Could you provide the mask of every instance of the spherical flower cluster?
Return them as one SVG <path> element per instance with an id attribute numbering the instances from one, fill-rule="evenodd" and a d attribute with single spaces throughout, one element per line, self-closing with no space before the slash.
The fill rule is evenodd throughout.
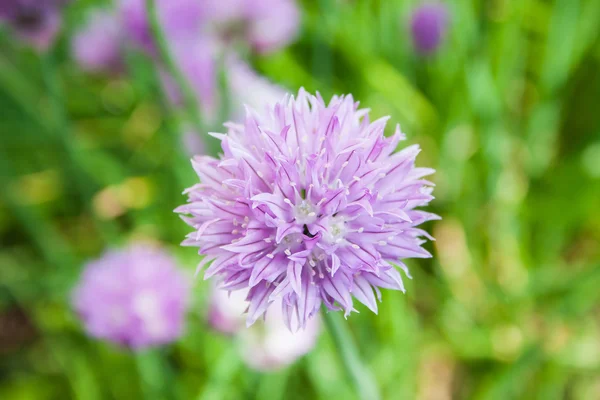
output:
<path id="1" fill-rule="evenodd" d="M 60 13 L 60 8 L 71 0 L 2 0 L 0 3 L 0 22 L 5 22 L 14 30 L 19 37 L 33 46 L 40 50 L 45 50 L 52 44 L 59 30 L 61 20 Z"/>
<path id="2" fill-rule="evenodd" d="M 81 29 L 75 36 L 72 43 L 72 53 L 75 59 L 83 69 L 93 72 L 117 72 L 123 68 L 123 55 L 121 49 L 123 33 L 122 32 L 121 24 L 116 14 L 107 10 L 97 9 L 89 15 L 85 25 Z"/>
<path id="3" fill-rule="evenodd" d="M 417 51 L 423 54 L 429 54 L 435 52 L 440 45 L 446 33 L 448 25 L 449 15 L 447 7 L 441 3 L 429 3 L 421 6 L 413 12 L 411 22 L 411 30 L 414 46 Z"/>
<path id="4" fill-rule="evenodd" d="M 134 349 L 138 349 L 167 343 L 176 339 L 182 332 L 189 301 L 190 287 L 185 275 L 180 272 L 171 256 L 161 250 L 143 245 L 136 245 L 123 250 L 106 252 L 103 256 L 87 265 L 80 281 L 74 291 L 73 301 L 74 307 L 82 320 L 87 331 L 91 336 L 120 344 Z"/>
<path id="5" fill-rule="evenodd" d="M 245 330 L 243 314 L 247 306 L 245 299 L 249 291 L 245 290 L 228 293 L 223 290 L 213 289 L 209 306 L 208 321 L 212 328 L 228 335 L 234 335 L 244 361 L 252 368 L 259 370 L 275 370 L 291 364 L 299 358 L 309 352 L 315 345 L 321 330 L 320 318 L 314 318 L 307 322 L 306 328 L 292 332 L 287 327 L 283 317 L 280 298 L 266 315 L 265 319 L 257 321 L 251 328 Z"/>
<path id="6" fill-rule="evenodd" d="M 257 114 L 250 109 L 243 124 L 228 124 L 228 134 L 212 134 L 222 140 L 223 156 L 219 159 L 203 156 L 194 158 L 192 162 L 201 182 L 187 190 L 189 203 L 176 209 L 194 230 L 182 244 L 197 247 L 205 257 L 202 263 L 210 263 L 204 277 L 219 276 L 221 288 L 230 291 L 249 288 L 247 325 L 252 325 L 275 300 L 281 299 L 282 310 L 287 326 L 304 327 L 323 302 L 330 310 L 344 310 L 346 316 L 354 310 L 353 297 L 376 313 L 380 287 L 404 291 L 402 279 L 397 267 L 407 272 L 403 259 L 413 257 L 431 257 L 421 246 L 428 234 L 417 226 L 438 216 L 414 208 L 426 205 L 431 199 L 431 183 L 422 178 L 434 170 L 413 166 L 420 147 L 413 145 L 395 153 L 397 145 L 404 137 L 398 128 L 389 139 L 383 135 L 388 117 L 370 122 L 367 109 L 359 109 L 352 96 L 334 97 L 327 106 L 321 97 L 309 95 L 301 90 L 297 98 L 286 98 L 267 113 Z"/>

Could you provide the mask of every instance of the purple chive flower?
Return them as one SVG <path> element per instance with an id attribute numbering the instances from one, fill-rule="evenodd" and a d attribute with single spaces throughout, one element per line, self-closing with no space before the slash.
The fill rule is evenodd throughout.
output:
<path id="1" fill-rule="evenodd" d="M 75 35 L 72 44 L 72 53 L 75 59 L 82 68 L 92 72 L 102 72 L 115 73 L 120 71 L 123 66 L 123 56 L 121 50 L 121 43 L 123 35 L 120 22 L 117 16 L 112 12 L 105 10 L 98 9 L 89 15 L 86 25 Z"/>
<path id="2" fill-rule="evenodd" d="M 293 40 L 298 32 L 300 20 L 300 12 L 295 0 L 207 0 L 202 2 L 204 7 L 203 12 L 204 21 L 208 29 L 218 34 L 223 40 L 227 41 L 232 39 L 248 41 L 256 51 L 263 53 L 271 52 L 283 47 Z"/>
<path id="3" fill-rule="evenodd" d="M 413 41 L 415 48 L 419 53 L 426 54 L 430 54 L 436 51 L 446 34 L 449 16 L 447 7 L 441 3 L 428 3 L 419 7 L 413 12 L 411 20 L 411 29 Z"/>
<path id="4" fill-rule="evenodd" d="M 11 26 L 18 36 L 39 50 L 46 50 L 53 42 L 59 30 L 61 20 L 60 13 L 60 8 L 71 0 L 2 0 L 0 3 L 0 22 L 4 22 Z"/>
<path id="5" fill-rule="evenodd" d="M 186 190 L 189 202 L 176 210 L 194 230 L 182 244 L 199 247 L 199 252 L 206 255 L 200 266 L 209 264 L 204 277 L 219 276 L 221 288 L 229 291 L 249 289 L 247 325 L 253 324 L 274 301 L 282 300 L 282 311 L 288 327 L 304 327 L 323 302 L 330 310 L 344 310 L 346 316 L 354 310 L 353 297 L 376 313 L 380 287 L 405 291 L 398 268 L 409 273 L 402 259 L 432 256 L 420 246 L 429 235 L 417 226 L 438 216 L 414 208 L 426 205 L 431 200 L 432 184 L 422 178 L 435 171 L 413 166 L 420 147 L 413 145 L 395 153 L 397 145 L 404 137 L 399 128 L 387 139 L 383 134 L 388 117 L 371 122 L 366 109 L 359 109 L 352 96 L 334 97 L 327 106 L 320 96 L 311 96 L 301 89 L 297 99 L 287 97 L 262 115 L 250 110 L 243 124 L 228 123 L 228 134 L 212 134 L 222 140 L 223 155 L 218 159 L 206 156 L 192 158 L 192 164 L 202 182 Z"/>
<path id="6" fill-rule="evenodd" d="M 209 309 L 208 320 L 209 324 L 216 330 L 223 333 L 237 336 L 242 358 L 252 368 L 259 370 L 273 370 L 285 367 L 307 353 L 313 348 L 320 333 L 321 325 L 319 317 L 309 320 L 305 329 L 292 332 L 287 328 L 282 312 L 281 300 L 267 313 L 264 320 L 260 320 L 249 329 L 244 329 L 244 312 L 247 307 L 246 298 L 248 291 L 244 290 L 228 293 L 223 290 L 215 289 L 212 293 Z"/>
<path id="7" fill-rule="evenodd" d="M 177 269 L 174 259 L 164 251 L 144 245 L 135 245 L 126 249 L 107 252 L 100 258 L 87 265 L 79 283 L 75 289 L 73 299 L 74 307 L 83 321 L 86 330 L 91 336 L 110 341 L 135 349 L 139 349 L 171 342 L 181 335 L 189 300 L 189 284 L 184 274 Z"/>

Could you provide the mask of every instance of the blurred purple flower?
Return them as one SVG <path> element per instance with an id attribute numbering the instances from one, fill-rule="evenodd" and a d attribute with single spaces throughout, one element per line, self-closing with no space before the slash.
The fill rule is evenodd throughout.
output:
<path id="1" fill-rule="evenodd" d="M 149 24 L 147 18 L 147 14 L 145 4 L 145 0 L 118 0 L 118 7 L 121 20 L 128 37 L 133 43 L 150 52 L 154 52 L 154 46 Z"/>
<path id="2" fill-rule="evenodd" d="M 187 41 L 196 37 L 201 33 L 202 13 L 201 1 L 195 0 L 156 0 L 157 11 L 161 25 L 169 41 L 183 40 Z M 147 51 L 153 53 L 155 49 L 149 23 L 147 16 L 146 4 L 146 0 L 118 0 L 123 25 L 133 41 Z"/>
<path id="3" fill-rule="evenodd" d="M 175 62 L 176 62 L 187 82 L 196 95 L 199 101 L 205 118 L 210 121 L 214 118 L 215 110 L 217 103 L 217 75 L 216 67 L 217 47 L 213 40 L 207 36 L 199 36 L 193 40 L 179 40 L 172 43 L 171 50 Z M 160 70 L 160 77 L 169 101 L 176 105 L 181 105 L 183 101 L 180 90 L 175 81 L 165 70 Z"/>
<path id="4" fill-rule="evenodd" d="M 73 299 L 74 307 L 80 316 L 88 333 L 94 337 L 107 340 L 135 349 L 139 349 L 171 342 L 181 335 L 189 302 L 189 284 L 184 274 L 177 269 L 174 259 L 163 250 L 139 244 L 122 250 L 106 252 L 103 256 L 87 265 L 79 283 L 75 289 Z"/>
<path id="5" fill-rule="evenodd" d="M 205 154 L 206 146 L 201 134 L 196 131 L 192 129 L 189 129 L 184 132 L 182 136 L 182 140 L 184 149 L 186 153 L 190 156 L 200 155 Z"/>
<path id="6" fill-rule="evenodd" d="M 249 366 L 258 370 L 272 370 L 282 368 L 292 363 L 300 357 L 309 352 L 315 345 L 321 328 L 320 319 L 315 317 L 308 322 L 306 328 L 292 332 L 287 328 L 282 311 L 281 300 L 267 313 L 264 320 L 259 320 L 252 328 L 244 329 L 244 318 L 243 314 L 247 307 L 246 297 L 249 291 L 245 290 L 228 293 L 223 290 L 213 289 L 209 307 L 208 322 L 216 330 L 226 334 L 237 335 L 242 357 Z"/>
<path id="7" fill-rule="evenodd" d="M 61 21 L 60 12 L 60 8 L 71 0 L 2 0 L 0 3 L 0 22 L 4 22 L 11 26 L 11 27 L 19 37 L 41 51 L 45 50 L 51 46 L 59 30 Z"/>
<path id="8" fill-rule="evenodd" d="M 291 40 L 297 31 L 299 15 L 297 7 L 293 0 L 271 0 L 260 2 L 245 0 L 200 1 L 190 0 L 157 0 L 157 10 L 175 62 L 178 66 L 199 100 L 205 119 L 210 122 L 216 120 L 217 90 L 217 62 L 232 34 L 238 39 L 238 34 L 247 39 L 260 51 L 266 51 L 277 48 Z M 120 8 L 123 21 L 126 30 L 136 44 L 154 57 L 156 52 L 147 18 L 145 0 L 120 0 Z M 163 86 L 171 102 L 179 106 L 182 101 L 181 93 L 174 80 L 164 68 L 160 73 Z M 233 75 L 241 70 L 235 64 Z M 242 76 L 239 80 L 250 81 Z M 239 33 L 237 27 L 244 27 Z"/>
<path id="9" fill-rule="evenodd" d="M 199 100 L 203 114 L 209 119 L 213 116 L 216 102 L 216 65 L 218 45 L 215 39 L 203 32 L 202 25 L 202 2 L 195 0 L 156 0 L 158 14 L 174 60 Z M 125 31 L 131 38 L 133 43 L 151 55 L 156 57 L 156 51 L 148 20 L 145 0 L 120 0 L 119 7 Z M 179 89 L 174 79 L 162 66 L 159 73 L 163 87 L 171 103 L 180 106 L 183 100 Z"/>
<path id="10" fill-rule="evenodd" d="M 420 6 L 413 12 L 411 22 L 411 29 L 413 41 L 415 48 L 419 53 L 426 54 L 430 54 L 436 51 L 440 45 L 446 33 L 449 20 L 449 13 L 447 7 L 442 3 L 428 3 Z"/>
<path id="11" fill-rule="evenodd" d="M 235 56 L 232 55 L 226 58 L 225 71 L 227 75 L 227 88 L 229 92 L 229 96 L 235 100 L 229 115 L 224 117 L 234 121 L 242 121 L 245 114 L 244 104 L 258 110 L 267 110 L 267 106 L 273 104 L 283 97 L 285 93 L 283 89 L 260 76 L 245 63 Z M 191 156 L 205 154 L 206 150 L 204 141 L 200 133 L 191 129 L 187 129 L 182 136 L 185 152 Z M 162 73 L 163 83 L 170 99 L 176 102 L 182 101 L 174 83 L 167 73 Z M 197 93 L 200 98 L 213 98 L 216 94 L 216 88 L 208 85 L 215 81 L 206 80 L 205 93 Z M 204 71 L 206 77 L 214 77 L 215 71 L 212 70 L 214 63 L 212 59 L 206 58 L 206 69 L 199 68 L 200 72 Z M 217 117 L 214 107 L 209 108 L 210 114 L 205 111 L 204 117 L 209 121 L 215 121 Z M 188 57 L 192 55 L 187 53 Z"/>
<path id="12" fill-rule="evenodd" d="M 230 56 L 226 61 L 227 82 L 231 98 L 235 99 L 235 103 L 238 107 L 232 110 L 230 119 L 234 121 L 243 121 L 245 114 L 245 105 L 260 112 L 268 112 L 268 108 L 283 98 L 286 92 L 283 88 L 274 84 L 258 74 L 249 66 L 238 58 L 234 56 Z"/>
<path id="13" fill-rule="evenodd" d="M 118 18 L 114 13 L 107 10 L 97 9 L 88 16 L 87 22 L 82 28 L 73 38 L 72 47 L 72 53 L 75 59 L 83 69 L 93 72 L 99 72 L 116 73 L 123 69 L 123 56 L 121 50 L 121 43 L 123 36 L 120 22 Z"/>
<path id="14" fill-rule="evenodd" d="M 248 41 L 256 51 L 263 53 L 274 51 L 286 45 L 294 39 L 298 32 L 300 20 L 300 12 L 295 0 L 208 0 L 203 2 L 203 16 L 207 28 L 216 33 L 225 41 L 232 39 Z"/>
<path id="15" fill-rule="evenodd" d="M 228 134 L 212 134 L 222 140 L 223 155 L 219 160 L 206 156 L 193 158 L 192 164 L 202 182 L 185 191 L 190 201 L 176 210 L 193 229 L 182 245 L 199 247 L 199 252 L 206 255 L 202 264 L 210 263 L 204 278 L 218 275 L 221 280 L 220 287 L 228 291 L 249 289 L 247 325 L 252 325 L 267 309 L 271 303 L 282 299 L 282 311 L 288 328 L 305 327 L 310 317 L 317 313 L 322 302 L 331 310 L 344 310 L 346 316 L 354 309 L 352 296 L 376 313 L 380 287 L 405 291 L 397 266 L 408 274 L 403 258 L 432 256 L 421 247 L 422 237 L 432 238 L 417 226 L 438 216 L 414 208 L 428 204 L 432 197 L 431 183 L 421 178 L 432 173 L 432 169 L 413 166 L 420 147 L 414 145 L 394 153 L 399 142 L 405 138 L 398 126 L 394 135 L 388 138 L 383 135 L 388 117 L 370 122 L 367 109 L 359 109 L 352 96 L 334 97 L 327 106 L 320 96 L 315 97 L 301 90 L 297 99 L 287 97 L 271 108 L 270 112 L 260 114 L 250 110 L 243 124 L 228 123 Z"/>

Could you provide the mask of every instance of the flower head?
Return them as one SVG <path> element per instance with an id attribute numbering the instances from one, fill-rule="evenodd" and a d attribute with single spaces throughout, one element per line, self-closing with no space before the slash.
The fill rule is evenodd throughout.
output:
<path id="1" fill-rule="evenodd" d="M 414 45 L 417 51 L 423 54 L 429 54 L 434 52 L 440 45 L 447 30 L 449 15 L 447 7 L 441 3 L 429 3 L 421 6 L 413 12 L 411 22 L 411 30 Z"/>
<path id="2" fill-rule="evenodd" d="M 73 299 L 74 307 L 82 319 L 88 333 L 92 336 L 136 349 L 167 343 L 176 339 L 182 332 L 189 300 L 189 284 L 184 275 L 177 269 L 175 261 L 165 252 L 154 248 L 142 245 L 136 245 L 123 250 L 107 252 L 100 258 L 87 265 L 79 283 L 75 289 Z"/>
<path id="3" fill-rule="evenodd" d="M 109 11 L 98 9 L 89 15 L 87 23 L 75 36 L 72 43 L 72 52 L 75 59 L 84 69 L 94 72 L 117 72 L 122 68 L 123 60 L 121 49 L 122 30 L 120 22 L 115 14 Z"/>
<path id="4" fill-rule="evenodd" d="M 267 313 L 264 320 L 260 320 L 249 329 L 243 329 L 244 325 L 243 313 L 247 306 L 245 299 L 249 291 L 245 290 L 228 293 L 223 290 L 213 289 L 209 308 L 208 319 L 209 324 L 216 330 L 227 334 L 236 335 L 242 357 L 249 366 L 258 370 L 273 370 L 287 366 L 311 350 L 316 343 L 321 327 L 320 318 L 314 318 L 307 322 L 306 329 L 291 332 L 286 326 L 282 313 L 281 300 Z"/>
<path id="5" fill-rule="evenodd" d="M 285 98 L 266 113 L 258 114 L 250 109 L 243 124 L 228 123 L 228 134 L 212 134 L 222 140 L 223 156 L 219 159 L 203 156 L 194 158 L 192 162 L 201 182 L 186 191 L 190 201 L 176 210 L 194 230 L 182 244 L 199 247 L 199 252 L 206 255 L 203 262 L 211 262 L 204 277 L 218 276 L 224 290 L 249 289 L 247 325 L 251 325 L 278 299 L 282 300 L 282 311 L 287 325 L 304 327 L 323 302 L 330 310 L 343 310 L 347 316 L 353 309 L 353 297 L 373 310 L 377 310 L 376 297 L 380 297 L 379 287 L 404 290 L 399 268 L 408 272 L 401 259 L 431 256 L 422 246 L 422 236 L 429 237 L 418 225 L 437 216 L 414 208 L 428 204 L 431 199 L 431 183 L 422 178 L 434 170 L 413 166 L 420 149 L 415 144 L 395 153 L 397 145 L 404 137 L 398 127 L 392 137 L 386 138 L 383 133 L 388 117 L 370 122 L 367 109 L 359 109 L 352 96 L 334 97 L 327 106 L 320 96 L 312 96 L 301 90 L 297 98 Z"/>
<path id="6" fill-rule="evenodd" d="M 60 26 L 60 8 L 71 0 L 3 0 L 0 3 L 0 22 L 3 21 L 9 24 L 22 39 L 40 50 L 45 50 L 53 43 Z"/>

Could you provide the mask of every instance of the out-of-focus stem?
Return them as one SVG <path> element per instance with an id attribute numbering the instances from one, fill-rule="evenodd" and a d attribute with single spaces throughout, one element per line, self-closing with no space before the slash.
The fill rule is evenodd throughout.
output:
<path id="1" fill-rule="evenodd" d="M 19 105 L 26 114 L 35 121 L 39 121 L 39 111 L 31 100 L 39 98 L 35 88 L 31 82 L 24 78 L 17 68 L 2 54 L 0 54 L 0 81 L 3 91 L 10 95 L 15 102 Z M 39 124 L 43 127 L 43 123 Z"/>
<path id="2" fill-rule="evenodd" d="M 160 24 L 158 17 L 155 0 L 146 0 L 147 15 L 152 34 L 159 56 L 164 63 L 172 77 L 175 81 L 182 96 L 187 115 L 196 129 L 203 134 L 204 139 L 208 152 L 212 155 L 216 155 L 220 150 L 219 142 L 208 134 L 207 130 L 202 121 L 199 104 L 194 93 L 176 62 L 169 49 L 169 43 Z"/>
<path id="3" fill-rule="evenodd" d="M 45 89 L 51 102 L 52 121 L 44 117 L 45 113 L 40 113 L 35 105 L 40 96 L 38 90 L 10 61 L 0 54 L 0 81 L 5 92 L 40 129 L 56 140 L 64 150 L 66 155 L 64 162 L 67 176 L 73 177 L 75 184 L 87 207 L 96 187 L 81 167 L 73 139 L 70 134 L 70 126 L 64 104 L 64 97 L 61 90 L 56 67 L 56 62 L 52 53 L 46 53 L 40 56 Z M 42 252 L 48 262 L 56 266 L 74 266 L 76 261 L 71 253 L 67 242 L 63 241 L 51 225 L 45 221 L 34 207 L 25 207 L 6 189 L 5 200 L 25 229 L 31 236 Z M 8 188 L 11 182 L 9 178 L 18 179 L 17 171 L 13 171 L 8 154 L 0 152 L 0 180 L 2 188 Z M 115 228 L 106 223 L 93 219 L 105 239 L 115 237 Z"/>
<path id="4" fill-rule="evenodd" d="M 89 200 L 93 194 L 94 191 L 90 184 L 89 178 L 83 176 L 77 161 L 77 152 L 74 145 L 74 140 L 71 136 L 71 132 L 67 115 L 64 106 L 64 98 L 58 78 L 58 74 L 56 62 L 51 48 L 47 54 L 42 54 L 42 68 L 43 76 L 46 88 L 50 101 L 52 120 L 52 130 L 61 145 L 64 149 L 68 158 L 67 168 L 69 169 L 69 175 L 73 177 L 75 182 L 84 200 Z"/>
<path id="5" fill-rule="evenodd" d="M 145 400 L 154 400 L 161 399 L 164 389 L 163 375 L 161 373 L 162 365 L 163 361 L 160 352 L 155 349 L 151 349 L 151 350 L 139 351 L 135 354 L 135 360 L 138 372 L 143 396 Z"/>
<path id="6" fill-rule="evenodd" d="M 211 370 L 208 380 L 197 397 L 197 400 L 216 400 L 224 398 L 230 389 L 231 382 L 233 381 L 235 376 L 243 366 L 242 362 L 235 346 L 232 346 L 225 350 L 217 363 Z"/>
<path id="7" fill-rule="evenodd" d="M 339 314 L 324 310 L 323 315 L 327 328 L 332 338 L 348 378 L 356 388 L 358 397 L 362 400 L 379 400 L 380 398 L 377 386 L 370 372 L 361 361 L 359 355 L 358 350 L 347 328 L 341 320 Z"/>
<path id="8" fill-rule="evenodd" d="M 24 230 L 30 235 L 32 240 L 49 263 L 54 266 L 67 265 L 70 267 L 76 264 L 69 250 L 68 245 L 64 242 L 59 234 L 52 225 L 39 214 L 37 209 L 33 208 L 26 209 L 14 195 L 11 186 L 11 181 L 8 176 L 16 177 L 5 153 L 1 147 L 2 143 L 0 143 L 0 184 L 3 189 L 0 193 L 0 199 L 4 201 L 13 216 L 21 223 Z"/>
<path id="9" fill-rule="evenodd" d="M 42 55 L 42 71 L 47 93 L 49 97 L 53 121 L 53 125 L 51 130 L 60 144 L 64 149 L 67 159 L 66 166 L 68 175 L 72 177 L 86 208 L 91 208 L 91 200 L 97 189 L 97 185 L 82 168 L 84 163 L 77 148 L 70 120 L 66 109 L 64 93 L 61 86 L 59 78 L 59 72 L 55 55 L 54 50 L 50 49 L 47 53 Z M 110 223 L 98 220 L 95 216 L 93 210 L 89 210 L 94 218 L 94 222 L 104 239 L 110 241 L 115 241 L 117 237 L 117 231 L 115 226 Z"/>

